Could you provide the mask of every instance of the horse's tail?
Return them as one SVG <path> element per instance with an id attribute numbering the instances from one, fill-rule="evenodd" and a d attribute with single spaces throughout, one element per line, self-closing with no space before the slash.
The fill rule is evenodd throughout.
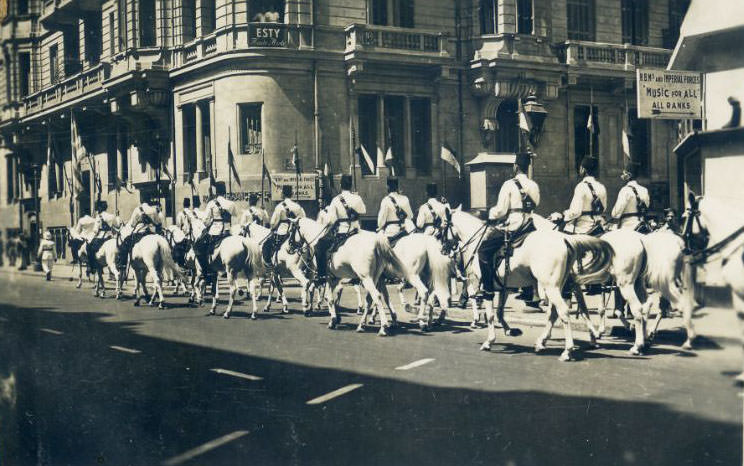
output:
<path id="1" fill-rule="evenodd" d="M 382 264 L 382 268 L 392 274 L 395 278 L 408 279 L 408 269 L 400 260 L 393 250 L 384 234 L 378 233 L 375 238 L 374 254 L 378 264 Z"/>
<path id="2" fill-rule="evenodd" d="M 161 238 L 162 241 L 158 241 L 158 246 L 159 252 L 164 270 L 170 270 L 173 274 L 176 279 L 183 280 L 183 277 L 179 267 L 175 262 L 172 255 L 170 247 L 165 239 Z"/>
<path id="3" fill-rule="evenodd" d="M 596 283 L 605 281 L 608 276 L 608 270 L 612 262 L 614 252 L 610 244 L 604 240 L 587 235 L 579 234 L 574 235 L 567 235 L 564 240 L 569 249 L 570 256 L 569 265 L 575 261 L 579 261 L 580 265 L 579 273 L 574 276 L 577 283 L 581 285 L 589 283 Z M 587 253 L 591 254 L 587 263 L 581 262 Z"/>
<path id="4" fill-rule="evenodd" d="M 241 240 L 246 256 L 243 272 L 250 279 L 252 274 L 254 274 L 259 270 L 263 263 L 261 247 L 253 240 L 247 237 L 241 237 Z"/>
<path id="5" fill-rule="evenodd" d="M 685 257 L 683 250 L 684 246 L 680 238 L 670 233 L 652 233 L 644 237 L 644 248 L 648 258 L 644 277 L 648 286 L 653 289 L 660 291 L 667 290 L 671 298 L 679 303 L 694 306 L 692 267 Z"/>

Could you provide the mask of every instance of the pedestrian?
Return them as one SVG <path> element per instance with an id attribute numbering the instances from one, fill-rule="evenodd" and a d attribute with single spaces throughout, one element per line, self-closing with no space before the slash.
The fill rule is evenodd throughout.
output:
<path id="1" fill-rule="evenodd" d="M 2 237 L 2 232 L 0 232 L 0 267 L 4 266 L 4 243 Z"/>
<path id="2" fill-rule="evenodd" d="M 50 282 L 51 278 L 53 265 L 57 258 L 55 247 L 55 244 L 52 240 L 51 232 L 45 231 L 37 253 L 37 257 L 41 263 L 42 269 L 45 274 L 46 280 Z"/>
<path id="3" fill-rule="evenodd" d="M 20 232 L 17 241 L 17 246 L 18 254 L 21 260 L 21 265 L 19 266 L 19 270 L 24 270 L 27 268 L 30 261 L 29 259 L 28 246 L 28 241 L 26 237 L 25 232 Z"/>
<path id="4" fill-rule="evenodd" d="M 11 233 L 8 238 L 7 247 L 7 254 L 10 267 L 15 267 L 16 259 L 17 255 L 16 240 L 15 234 Z"/>

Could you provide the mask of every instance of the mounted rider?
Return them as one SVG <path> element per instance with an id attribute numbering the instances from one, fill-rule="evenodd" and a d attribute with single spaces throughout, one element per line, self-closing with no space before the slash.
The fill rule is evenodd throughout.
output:
<path id="1" fill-rule="evenodd" d="M 201 266 L 203 276 L 210 263 L 210 258 L 221 242 L 224 238 L 230 235 L 230 228 L 233 217 L 237 218 L 239 213 L 235 203 L 224 198 L 226 191 L 225 182 L 215 182 L 213 193 L 205 209 L 204 223 L 206 227 L 198 239 L 194 242 L 194 250 Z"/>
<path id="2" fill-rule="evenodd" d="M 259 199 L 258 194 L 252 192 L 249 196 L 249 208 L 242 213 L 240 220 L 240 224 L 244 226 L 254 223 L 264 227 L 268 226 L 269 222 L 269 217 L 267 211 L 263 208 L 257 205 Z"/>
<path id="3" fill-rule="evenodd" d="M 133 247 L 140 239 L 149 234 L 156 234 L 162 230 L 163 216 L 158 207 L 150 205 L 150 202 L 159 202 L 156 200 L 149 200 L 144 200 L 138 207 L 134 209 L 128 223 L 132 230 L 131 234 L 124 239 L 120 246 L 117 267 L 121 269 L 125 267 L 130 254 Z"/>
<path id="4" fill-rule="evenodd" d="M 397 240 L 416 229 L 413 223 L 414 217 L 408 197 L 399 192 L 399 185 L 398 178 L 394 177 L 388 177 L 387 182 L 388 195 L 382 199 L 378 215 L 378 230 L 384 233 L 391 245 L 394 245 Z"/>
<path id="5" fill-rule="evenodd" d="M 540 203 L 540 191 L 537 183 L 528 178 L 527 174 L 531 160 L 531 154 L 523 152 L 517 154 L 513 168 L 515 176 L 511 179 L 504 182 L 500 189 L 496 205 L 489 210 L 487 224 L 487 229 L 478 251 L 478 255 L 481 271 L 481 283 L 484 298 L 492 300 L 495 292 L 496 258 L 505 243 L 507 237 L 522 237 L 535 229 L 530 215 Z"/>
<path id="6" fill-rule="evenodd" d="M 447 226 L 448 220 L 450 213 L 450 207 L 446 199 L 442 196 L 438 197 L 438 187 L 436 183 L 429 183 L 426 187 L 427 201 L 419 207 L 416 222 L 417 229 L 425 234 L 440 237 L 442 232 Z"/>
<path id="7" fill-rule="evenodd" d="M 572 200 L 568 209 L 562 213 L 553 213 L 549 219 L 558 223 L 563 222 L 566 226 L 565 231 L 569 233 L 586 234 L 597 236 L 604 232 L 603 217 L 607 204 L 607 194 L 605 186 L 596 179 L 598 168 L 598 159 L 591 156 L 586 156 L 582 159 L 579 169 L 579 175 L 582 179 L 575 188 Z"/>
<path id="8" fill-rule="evenodd" d="M 282 195 L 283 199 L 275 208 L 270 221 L 271 233 L 264 243 L 263 250 L 264 259 L 267 264 L 271 264 L 275 255 L 281 246 L 286 240 L 290 232 L 290 221 L 305 217 L 305 211 L 300 205 L 291 199 L 293 192 L 291 185 L 282 185 Z"/>
<path id="9" fill-rule="evenodd" d="M 318 218 L 319 222 L 327 226 L 325 234 L 317 241 L 315 249 L 317 268 L 317 282 L 323 282 L 327 279 L 328 251 L 337 249 L 350 237 L 360 231 L 360 216 L 366 214 L 366 207 L 363 200 L 358 194 L 351 192 L 352 186 L 352 177 L 345 173 L 340 179 L 341 192 L 333 198 L 327 208 L 324 219 Z M 327 225 L 327 221 L 335 218 L 334 225 Z"/>
<path id="10" fill-rule="evenodd" d="M 176 226 L 189 238 L 193 231 L 193 221 L 197 219 L 196 214 L 194 210 L 191 206 L 191 198 L 185 197 L 183 200 L 183 210 L 179 212 L 176 218 Z"/>
<path id="11" fill-rule="evenodd" d="M 90 274 L 94 272 L 92 266 L 95 261 L 96 255 L 103 243 L 113 235 L 118 230 L 121 225 L 121 220 L 113 214 L 107 212 L 108 205 L 106 200 L 98 200 L 95 207 L 96 213 L 94 226 L 92 232 L 92 239 L 87 245 L 87 258 L 88 256 L 87 273 Z"/>
<path id="12" fill-rule="evenodd" d="M 647 189 L 639 184 L 636 179 L 640 169 L 640 164 L 626 157 L 624 168 L 620 178 L 627 183 L 620 190 L 614 207 L 612 210 L 612 217 L 618 220 L 620 228 L 631 228 L 643 234 L 650 233 L 651 229 L 646 218 L 648 209 L 650 206 L 650 197 Z"/>

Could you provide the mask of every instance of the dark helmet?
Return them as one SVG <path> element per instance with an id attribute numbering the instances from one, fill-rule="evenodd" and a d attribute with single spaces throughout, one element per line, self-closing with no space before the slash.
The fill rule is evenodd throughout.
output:
<path id="1" fill-rule="evenodd" d="M 629 158 L 625 158 L 623 170 L 630 178 L 636 178 L 640 171 L 640 167 L 641 167 L 640 163 L 636 162 Z"/>
<path id="2" fill-rule="evenodd" d="M 388 191 L 392 192 L 393 191 L 397 191 L 399 187 L 399 181 L 397 177 L 388 177 L 387 180 L 387 187 Z"/>
<path id="3" fill-rule="evenodd" d="M 593 156 L 585 156 L 582 160 L 580 166 L 585 169 L 588 174 L 592 175 L 596 174 L 598 167 L 598 159 Z"/>
<path id="4" fill-rule="evenodd" d="M 282 188 L 282 196 L 286 198 L 288 197 L 292 197 L 293 193 L 292 186 L 290 185 L 283 185 Z"/>
<path id="5" fill-rule="evenodd" d="M 191 204 L 191 199 L 188 197 L 187 197 L 183 199 L 183 207 L 186 208 L 190 208 Z"/>
<path id="6" fill-rule="evenodd" d="M 214 191 L 216 196 L 224 196 L 226 193 L 226 189 L 225 182 L 220 181 L 215 183 L 214 187 Z"/>
<path id="7" fill-rule="evenodd" d="M 428 183 L 426 187 L 426 191 L 427 197 L 432 198 L 437 196 L 438 192 L 438 187 L 436 183 Z"/>
<path id="8" fill-rule="evenodd" d="M 200 208 L 201 206 L 201 201 L 199 196 L 198 195 L 194 195 L 193 197 L 192 195 L 192 203 L 194 208 Z"/>
<path id="9" fill-rule="evenodd" d="M 250 193 L 249 196 L 249 205 L 251 206 L 255 206 L 258 202 L 258 198 L 259 200 L 258 194 L 254 193 Z"/>
<path id="10" fill-rule="evenodd" d="M 520 152 L 516 154 L 515 163 L 521 171 L 526 173 L 531 163 L 531 154 L 528 152 Z"/>
<path id="11" fill-rule="evenodd" d="M 100 200 L 96 202 L 96 211 L 99 212 L 107 211 L 108 207 L 107 201 L 103 200 Z"/>
<path id="12" fill-rule="evenodd" d="M 348 190 L 352 189 L 352 176 L 348 174 L 344 174 L 341 176 L 340 185 L 342 190 Z"/>

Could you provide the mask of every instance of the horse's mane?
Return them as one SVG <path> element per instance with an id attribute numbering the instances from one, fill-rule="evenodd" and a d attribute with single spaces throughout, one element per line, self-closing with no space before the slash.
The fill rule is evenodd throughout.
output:
<path id="1" fill-rule="evenodd" d="M 744 210 L 736 203 L 731 199 L 705 195 L 700 201 L 699 207 L 703 220 L 712 236 L 712 240 L 721 239 L 715 237 L 722 237 L 731 233 L 738 228 L 744 225 Z"/>
<path id="2" fill-rule="evenodd" d="M 317 239 L 321 232 L 325 227 L 325 225 L 307 217 L 304 217 L 298 220 L 303 235 L 307 241 L 313 241 Z"/>
<path id="3" fill-rule="evenodd" d="M 465 223 L 465 227 L 469 229 L 476 230 L 481 227 L 485 223 L 481 219 L 468 212 L 460 210 L 454 210 L 452 213 L 453 222 L 456 216 L 461 219 L 461 221 Z"/>

